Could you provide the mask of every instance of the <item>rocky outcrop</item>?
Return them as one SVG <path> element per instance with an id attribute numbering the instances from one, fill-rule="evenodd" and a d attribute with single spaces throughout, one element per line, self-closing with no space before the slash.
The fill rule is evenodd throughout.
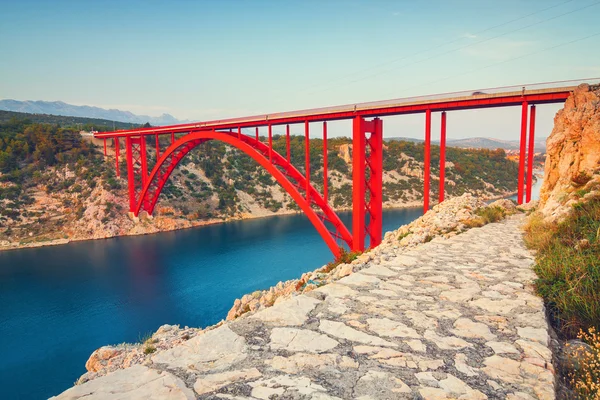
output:
<path id="1" fill-rule="evenodd" d="M 548 219 L 558 219 L 570 211 L 570 206 L 589 193 L 600 190 L 600 87 L 591 87 L 586 84 L 581 84 L 565 102 L 564 108 L 557 113 L 554 120 L 554 127 L 551 134 L 547 140 L 547 151 L 544 183 L 541 189 L 540 198 L 540 211 L 545 214 Z"/>
<path id="2" fill-rule="evenodd" d="M 477 211 L 488 206 L 485 202 L 469 194 L 465 194 L 459 197 L 453 198 L 435 206 L 423 216 L 395 231 L 386 233 L 382 244 L 405 247 L 413 247 L 429 241 L 438 236 L 451 237 L 468 229 L 473 226 L 472 222 L 478 220 Z M 240 299 L 236 299 L 232 308 L 227 315 L 227 320 L 232 320 L 248 312 L 254 312 L 263 308 L 269 307 L 279 301 L 301 293 L 307 293 L 325 284 L 331 283 L 360 270 L 370 261 L 379 257 L 378 247 L 360 255 L 350 263 L 332 264 L 324 266 L 314 271 L 303 274 L 300 279 L 281 282 L 267 290 L 259 291 L 244 296 Z M 492 203 L 489 207 L 500 207 L 512 212 L 516 206 L 509 200 Z"/>
<path id="3" fill-rule="evenodd" d="M 342 160 L 343 158 L 344 162 L 350 166 L 352 165 L 352 144 L 343 144 L 339 146 L 338 151 L 338 155 Z"/>
<path id="4" fill-rule="evenodd" d="M 474 399 L 554 399 L 554 379 L 547 325 L 542 300 L 533 295 L 531 283 L 535 276 L 531 269 L 533 257 L 524 246 L 518 227 L 522 222 L 522 216 L 446 239 L 439 237 L 418 246 L 400 246 L 397 240 L 389 240 L 371 251 L 376 257 L 361 261 L 361 270 L 330 284 L 276 302 L 275 306 L 250 313 L 209 330 L 194 332 L 169 348 L 156 350 L 146 355 L 143 365 L 132 365 L 78 385 L 59 395 L 56 399 L 146 398 L 163 399 Z M 152 340 L 177 329 L 170 327 Z"/>

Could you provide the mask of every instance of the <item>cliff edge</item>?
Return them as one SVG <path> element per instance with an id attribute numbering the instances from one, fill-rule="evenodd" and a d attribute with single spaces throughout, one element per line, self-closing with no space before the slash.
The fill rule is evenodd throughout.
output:
<path id="1" fill-rule="evenodd" d="M 556 114 L 554 121 L 554 127 L 547 141 L 547 152 L 543 185 L 541 189 L 539 210 L 550 220 L 558 220 L 565 216 L 570 210 L 572 205 L 584 199 L 598 195 L 600 188 L 600 86 L 591 86 L 587 84 L 581 84 L 566 101 L 563 109 Z"/>

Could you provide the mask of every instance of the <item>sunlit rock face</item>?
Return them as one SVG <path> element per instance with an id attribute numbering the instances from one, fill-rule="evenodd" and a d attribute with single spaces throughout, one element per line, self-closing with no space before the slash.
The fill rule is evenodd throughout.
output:
<path id="1" fill-rule="evenodd" d="M 600 179 L 600 122 L 600 87 L 591 87 L 586 84 L 581 84 L 566 101 L 564 108 L 557 113 L 554 120 L 554 128 L 547 141 L 547 153 L 545 167 L 545 176 L 540 196 L 540 209 L 549 219 L 556 219 L 567 213 L 571 204 L 580 200 L 570 195 L 576 191 L 593 191 L 593 187 Z"/>

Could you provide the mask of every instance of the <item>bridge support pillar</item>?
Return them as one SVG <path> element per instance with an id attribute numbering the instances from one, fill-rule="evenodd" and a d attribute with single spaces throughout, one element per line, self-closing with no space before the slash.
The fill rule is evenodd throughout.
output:
<path id="1" fill-rule="evenodd" d="M 424 179 L 423 202 L 423 213 L 425 214 L 429 210 L 430 190 L 430 173 L 431 133 L 431 110 L 427 108 L 426 113 L 425 135 L 424 150 Z"/>
<path id="2" fill-rule="evenodd" d="M 157 134 L 155 134 L 155 140 L 156 154 L 156 158 L 157 162 L 160 157 L 160 148 L 159 135 Z"/>
<path id="3" fill-rule="evenodd" d="M 532 193 L 532 181 L 533 173 L 534 157 L 535 135 L 536 106 L 531 104 L 530 111 L 529 140 L 528 147 L 527 174 L 526 199 L 527 204 L 531 201 Z"/>
<path id="4" fill-rule="evenodd" d="M 439 190 L 439 203 L 442 203 L 444 201 L 445 191 L 445 177 L 446 145 L 446 113 L 445 111 L 441 113 L 441 122 L 440 145 L 440 161 Z"/>
<path id="5" fill-rule="evenodd" d="M 381 242 L 382 230 L 382 174 L 383 152 L 383 133 L 382 122 L 378 117 L 369 122 L 360 117 L 355 117 L 353 121 L 353 234 L 352 251 L 365 251 L 365 237 L 369 237 L 370 247 L 375 247 Z"/>
<path id="6" fill-rule="evenodd" d="M 523 204 L 524 186 L 525 159 L 526 155 L 526 144 L 527 126 L 528 108 L 528 104 L 527 100 L 522 102 L 521 125 L 520 145 L 519 162 L 518 189 L 517 202 L 519 205 Z"/>
<path id="7" fill-rule="evenodd" d="M 325 120 L 323 123 L 323 197 L 326 204 L 328 200 L 328 161 L 327 138 L 327 123 Z"/>
<path id="8" fill-rule="evenodd" d="M 126 144 L 127 165 L 128 175 L 128 183 L 129 193 L 130 211 L 135 213 L 136 206 L 138 195 L 142 190 L 147 178 L 147 165 L 145 139 L 144 137 L 126 137 Z"/>
<path id="9" fill-rule="evenodd" d="M 127 166 L 128 182 L 129 196 L 130 212 L 133 213 L 136 205 L 135 192 L 134 169 L 133 165 L 133 161 L 132 138 L 128 136 L 126 139 L 126 154 Z"/>
<path id="10" fill-rule="evenodd" d="M 119 138 L 117 137 L 114 138 L 115 145 L 116 173 L 117 178 L 121 177 L 120 176 L 120 164 L 119 166 L 120 151 Z"/>

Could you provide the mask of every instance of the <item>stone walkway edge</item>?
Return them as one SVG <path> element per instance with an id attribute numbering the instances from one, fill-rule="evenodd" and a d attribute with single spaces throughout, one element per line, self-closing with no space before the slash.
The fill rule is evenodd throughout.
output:
<path id="1" fill-rule="evenodd" d="M 169 349 L 156 352 L 146 363 L 119 370 L 69 389 L 54 399 L 120 399 L 129 398 L 178 399 L 389 399 L 554 399 L 554 374 L 544 307 L 541 299 L 534 294 L 531 284 L 535 277 L 532 268 L 534 257 L 524 246 L 520 229 L 524 216 L 519 215 L 448 238 L 439 237 L 411 249 L 388 245 L 378 248 L 378 255 L 361 270 L 310 292 L 279 301 L 275 305 L 241 317 L 200 334 Z"/>

